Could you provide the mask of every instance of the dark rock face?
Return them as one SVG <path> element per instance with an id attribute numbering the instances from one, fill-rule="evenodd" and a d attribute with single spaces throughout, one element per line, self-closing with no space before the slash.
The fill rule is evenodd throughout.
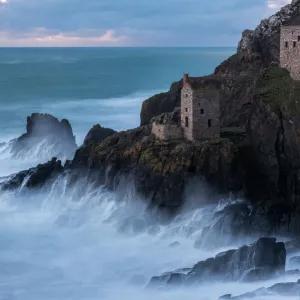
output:
<path id="1" fill-rule="evenodd" d="M 36 188 L 41 187 L 47 182 L 56 179 L 58 175 L 62 174 L 64 170 L 60 160 L 53 158 L 52 160 L 44 164 L 41 164 L 34 168 L 28 170 L 22 171 L 15 175 L 7 181 L 0 186 L 1 189 L 8 190 L 19 188 L 22 186 L 30 188 Z"/>
<path id="2" fill-rule="evenodd" d="M 101 125 L 97 124 L 92 127 L 85 138 L 84 141 L 83 145 L 86 146 L 92 143 L 94 143 L 96 144 L 101 142 L 108 137 L 117 132 L 113 130 L 113 129 L 101 127 Z"/>
<path id="3" fill-rule="evenodd" d="M 167 112 L 172 112 L 176 106 L 180 106 L 180 94 L 182 83 L 178 82 L 171 84 L 169 92 L 165 93 L 161 93 L 153 96 L 143 102 L 141 111 L 140 115 L 141 125 L 145 125 L 149 123 L 152 118 L 160 114 Z"/>
<path id="4" fill-rule="evenodd" d="M 42 143 L 44 148 L 51 147 L 51 154 L 54 156 L 65 158 L 67 157 L 72 158 L 77 148 L 71 125 L 68 121 L 64 119 L 60 121 L 56 118 L 48 114 L 44 114 L 34 113 L 27 118 L 26 133 L 21 136 L 16 140 L 14 142 L 12 150 L 13 154 L 17 156 L 23 152 L 30 156 L 30 151 L 36 146 Z"/>
<path id="5" fill-rule="evenodd" d="M 79 148 L 71 165 L 72 170 L 82 168 L 91 172 L 96 173 L 100 182 L 113 189 L 125 180 L 133 183 L 137 193 L 150 200 L 151 205 L 157 205 L 163 207 L 178 208 L 182 203 L 184 189 L 193 178 L 202 178 L 222 192 L 226 193 L 230 191 L 241 191 L 243 183 L 243 175 L 240 168 L 237 150 L 233 143 L 225 139 L 209 142 L 201 142 L 193 144 L 185 140 L 167 143 L 156 140 L 151 133 L 151 126 L 147 125 L 136 129 L 118 133 L 109 137 L 95 147 L 89 146 Z"/>
<path id="6" fill-rule="evenodd" d="M 205 261 L 202 261 L 198 263 L 190 270 L 186 273 L 179 270 L 163 274 L 163 275 L 152 278 L 149 284 L 149 287 L 158 287 L 167 286 L 173 283 L 180 284 L 184 284 L 199 283 L 212 280 L 233 281 L 252 281 L 265 280 L 284 273 L 286 260 L 286 251 L 283 243 L 277 243 L 275 238 L 260 238 L 257 242 L 249 246 L 244 246 L 236 250 L 230 250 L 219 254 L 214 258 L 210 258 Z"/>

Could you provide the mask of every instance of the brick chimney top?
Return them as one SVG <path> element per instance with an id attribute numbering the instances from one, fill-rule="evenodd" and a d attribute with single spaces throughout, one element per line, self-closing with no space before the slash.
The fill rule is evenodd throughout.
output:
<path id="1" fill-rule="evenodd" d="M 187 84 L 189 81 L 189 75 L 188 74 L 184 74 L 183 79 L 183 85 Z"/>

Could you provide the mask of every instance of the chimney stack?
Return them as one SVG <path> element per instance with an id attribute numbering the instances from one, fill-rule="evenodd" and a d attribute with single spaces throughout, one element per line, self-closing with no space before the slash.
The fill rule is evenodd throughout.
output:
<path id="1" fill-rule="evenodd" d="M 183 79 L 183 85 L 187 84 L 189 81 L 189 75 L 188 74 L 184 74 Z"/>

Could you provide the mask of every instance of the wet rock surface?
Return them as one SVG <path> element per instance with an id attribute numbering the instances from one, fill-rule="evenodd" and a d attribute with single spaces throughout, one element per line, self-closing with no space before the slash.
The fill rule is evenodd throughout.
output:
<path id="1" fill-rule="evenodd" d="M 44 164 L 40 164 L 36 167 L 28 170 L 22 171 L 14 175 L 8 180 L 0 185 L 0 188 L 4 190 L 11 190 L 16 189 L 21 187 L 34 188 L 42 187 L 51 181 L 56 179 L 64 170 L 60 160 L 57 160 L 57 158 L 53 158 L 52 160 Z"/>
<path id="2" fill-rule="evenodd" d="M 182 272 L 180 269 L 173 272 L 169 272 L 152 278 L 148 286 L 154 288 L 166 287 L 173 284 L 199 284 L 208 281 L 213 281 L 217 280 L 226 281 L 241 281 L 250 282 L 270 279 L 272 277 L 284 274 L 286 259 L 286 252 L 284 244 L 285 243 L 277 242 L 275 238 L 261 238 L 257 241 L 249 246 L 244 246 L 237 249 L 227 251 L 219 254 L 215 257 L 199 262 L 190 269 L 186 269 L 187 272 Z"/>

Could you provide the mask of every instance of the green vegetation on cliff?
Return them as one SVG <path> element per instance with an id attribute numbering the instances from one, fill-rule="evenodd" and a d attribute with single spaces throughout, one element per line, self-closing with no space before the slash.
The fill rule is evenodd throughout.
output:
<path id="1" fill-rule="evenodd" d="M 300 83 L 291 79 L 289 72 L 285 69 L 279 68 L 267 68 L 263 73 L 258 79 L 257 84 L 257 95 L 264 105 L 272 111 L 275 112 L 281 111 L 286 117 L 300 116 L 300 107 L 299 102 L 300 98 Z"/>

